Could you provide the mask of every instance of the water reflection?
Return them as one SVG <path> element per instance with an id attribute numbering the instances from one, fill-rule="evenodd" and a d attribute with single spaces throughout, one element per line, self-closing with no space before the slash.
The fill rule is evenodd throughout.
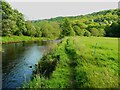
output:
<path id="1" fill-rule="evenodd" d="M 20 43 L 8 44 L 4 44 L 3 46 L 4 52 L 2 54 L 2 64 L 3 76 L 2 74 L 3 78 L 3 88 L 14 88 L 22 86 L 22 84 L 26 81 L 30 80 L 31 75 L 34 68 L 29 68 L 29 66 L 30 66 L 34 67 L 35 63 L 36 65 L 37 63 L 42 56 L 46 48 L 45 48 L 47 44 L 50 44 L 47 42 L 22 42 Z"/>

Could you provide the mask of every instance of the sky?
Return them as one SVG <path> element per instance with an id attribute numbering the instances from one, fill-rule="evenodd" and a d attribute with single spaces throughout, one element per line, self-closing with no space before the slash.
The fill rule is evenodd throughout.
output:
<path id="1" fill-rule="evenodd" d="M 23 16 L 24 14 L 26 20 L 30 20 L 47 19 L 52 18 L 60 16 L 74 16 L 88 14 L 90 13 L 99 11 L 104 10 L 113 9 L 118 8 L 118 2 L 117 0 L 113 2 L 113 0 L 109 0 L 109 2 L 106 0 L 106 2 L 102 2 L 103 1 L 101 0 L 101 2 L 95 2 L 94 0 L 89 0 L 89 3 L 88 0 L 84 0 L 84 3 L 83 1 L 79 2 L 53 2 L 55 1 L 51 2 L 50 1 L 48 2 L 41 2 L 37 0 L 31 0 L 27 1 L 27 0 L 26 1 L 20 0 L 7 0 L 5 1 L 9 2 L 12 7 L 12 8 L 16 9 L 22 13 L 23 13 Z"/>

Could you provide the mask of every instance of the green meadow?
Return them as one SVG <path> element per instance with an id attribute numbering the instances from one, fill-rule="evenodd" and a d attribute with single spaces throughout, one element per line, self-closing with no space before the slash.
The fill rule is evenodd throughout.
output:
<path id="1" fill-rule="evenodd" d="M 48 53 L 45 53 L 43 57 L 39 62 L 34 72 L 33 79 L 29 82 L 24 84 L 23 88 L 118 88 L 118 38 L 100 37 L 83 37 L 76 36 L 72 37 L 66 37 L 59 43 L 54 45 L 54 48 L 48 47 L 50 48 Z"/>
<path id="2" fill-rule="evenodd" d="M 50 38 L 46 38 L 42 37 L 44 38 L 37 37 L 23 36 L 9 36 L 11 37 L 7 36 L 5 37 L 0 37 L 0 38 L 3 44 L 4 43 L 12 43 L 24 41 L 39 41 L 46 40 L 50 40 Z"/>

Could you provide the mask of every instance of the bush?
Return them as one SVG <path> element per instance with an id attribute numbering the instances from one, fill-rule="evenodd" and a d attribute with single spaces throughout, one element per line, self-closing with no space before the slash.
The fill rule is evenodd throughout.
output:
<path id="1" fill-rule="evenodd" d="M 89 31 L 85 30 L 84 35 L 85 36 L 89 37 L 91 34 Z"/>

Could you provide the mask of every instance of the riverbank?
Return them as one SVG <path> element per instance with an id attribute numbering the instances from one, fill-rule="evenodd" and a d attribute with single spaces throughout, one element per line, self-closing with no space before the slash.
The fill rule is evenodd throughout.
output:
<path id="1" fill-rule="evenodd" d="M 62 43 L 59 44 L 52 50 L 47 54 L 43 56 L 43 57 L 39 62 L 37 66 L 37 70 L 34 72 L 37 73 L 35 78 L 31 81 L 23 86 L 23 88 L 118 88 L 118 64 L 117 66 L 118 60 L 118 39 L 116 38 L 96 37 L 69 37 L 63 39 Z"/>
<path id="2" fill-rule="evenodd" d="M 50 42 L 50 43 L 46 41 L 47 42 L 39 41 L 26 41 L 28 42 L 23 42 L 8 44 L 2 44 L 3 52 L 1 53 L 2 55 L 2 62 L 3 78 L 2 76 L 3 89 L 6 88 L 15 88 L 22 87 L 23 83 L 27 82 L 31 79 L 32 73 L 33 69 L 34 71 L 35 66 L 41 58 L 43 55 L 43 54 L 46 50 L 47 45 L 48 45 L 53 42 Z"/>
<path id="3" fill-rule="evenodd" d="M 36 41 L 49 40 L 53 40 L 53 39 L 41 37 L 37 37 L 23 36 L 13 36 L 9 37 L 0 37 L 1 43 L 2 44 L 16 43 L 18 42 L 25 41 Z"/>

